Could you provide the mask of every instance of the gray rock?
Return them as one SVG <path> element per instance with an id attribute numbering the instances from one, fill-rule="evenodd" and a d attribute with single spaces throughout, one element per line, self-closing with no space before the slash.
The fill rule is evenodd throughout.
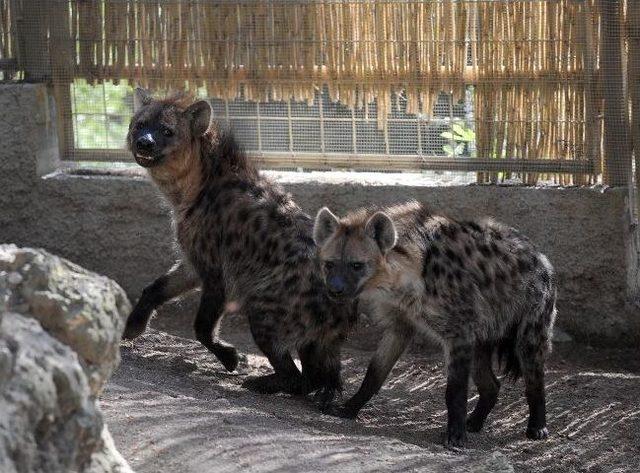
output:
<path id="1" fill-rule="evenodd" d="M 124 320 L 130 309 L 130 304 L 121 288 L 108 278 L 90 272 L 70 262 L 41 250 L 18 248 L 14 245 L 0 245 L 0 473 L 41 473 L 133 473 L 127 463 L 116 450 L 97 403 L 97 396 L 120 360 L 119 343 Z"/>
<path id="2" fill-rule="evenodd" d="M 124 291 L 113 281 L 40 249 L 19 248 L 14 245 L 0 245 L 0 310 L 11 311 L 36 318 L 48 332 L 62 342 L 72 347 L 79 356 L 88 378 L 92 394 L 97 396 L 119 362 L 119 344 L 124 321 L 131 307 Z"/>
<path id="3" fill-rule="evenodd" d="M 81 471 L 89 464 L 92 453 L 101 446 L 102 416 L 92 398 L 86 376 L 73 350 L 46 333 L 36 320 L 13 313 L 5 313 L 0 322 L 0 432 L 0 471 L 8 473 L 17 472 L 58 472 Z"/>

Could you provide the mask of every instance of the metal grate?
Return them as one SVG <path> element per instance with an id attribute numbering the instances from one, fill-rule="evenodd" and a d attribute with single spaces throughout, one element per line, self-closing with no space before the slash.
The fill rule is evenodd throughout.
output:
<path id="1" fill-rule="evenodd" d="M 256 102 L 242 99 L 230 100 L 209 98 L 216 120 L 233 130 L 238 140 L 247 152 L 258 159 L 277 159 L 285 165 L 288 156 L 297 159 L 291 162 L 291 167 L 298 167 L 297 160 L 306 157 L 311 167 L 321 168 L 334 167 L 350 168 L 355 160 L 365 164 L 370 157 L 391 160 L 402 156 L 421 159 L 474 157 L 475 143 L 473 127 L 473 92 L 471 87 L 465 98 L 455 103 L 451 94 L 442 93 L 435 104 L 432 116 L 406 112 L 406 99 L 402 93 L 394 94 L 394 107 L 387 119 L 387 127 L 381 130 L 377 125 L 377 107 L 375 101 L 361 109 L 352 109 L 331 100 L 326 87 L 322 92 L 318 91 L 312 103 L 289 101 Z M 106 82 L 96 85 L 87 84 L 85 80 L 76 80 L 72 86 L 72 115 L 74 146 L 79 158 L 95 159 L 94 154 L 101 149 L 113 151 L 103 155 L 105 159 L 128 159 L 125 153 L 118 155 L 117 150 L 122 151 L 129 121 L 133 112 L 132 87 L 124 83 L 116 85 Z"/>

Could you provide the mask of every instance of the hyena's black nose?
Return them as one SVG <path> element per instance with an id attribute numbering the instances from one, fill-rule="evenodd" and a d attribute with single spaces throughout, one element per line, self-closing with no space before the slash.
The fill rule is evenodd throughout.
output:
<path id="1" fill-rule="evenodd" d="M 346 286 L 345 282 L 344 282 L 343 278 L 337 276 L 333 276 L 327 279 L 327 285 L 330 292 L 334 295 L 341 295 L 345 292 Z"/>
<path id="2" fill-rule="evenodd" d="M 151 135 L 151 134 L 147 133 L 139 137 L 136 141 L 136 148 L 138 152 L 149 153 L 152 151 L 155 144 L 155 141 Z"/>

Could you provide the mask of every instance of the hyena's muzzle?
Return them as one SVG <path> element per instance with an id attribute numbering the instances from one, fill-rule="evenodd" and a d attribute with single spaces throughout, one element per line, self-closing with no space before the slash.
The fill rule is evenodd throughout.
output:
<path id="1" fill-rule="evenodd" d="M 167 139 L 171 137 L 168 134 L 172 132 L 167 129 L 161 129 L 161 127 L 146 127 L 133 131 L 131 143 L 132 152 L 137 163 L 142 166 L 148 168 L 158 165 L 162 161 L 164 148 L 165 148 Z"/>
<path id="2" fill-rule="evenodd" d="M 327 291 L 330 297 L 335 300 L 349 300 L 357 297 L 361 289 L 362 284 L 362 276 L 364 264 L 360 263 L 352 263 L 339 261 L 333 262 L 325 262 L 324 273 L 324 280 Z"/>

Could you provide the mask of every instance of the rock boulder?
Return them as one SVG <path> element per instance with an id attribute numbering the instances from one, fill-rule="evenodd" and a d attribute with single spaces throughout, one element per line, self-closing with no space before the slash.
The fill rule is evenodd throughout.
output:
<path id="1" fill-rule="evenodd" d="M 70 472 L 93 473 L 127 473 L 132 471 L 115 449 L 98 407 L 97 396 L 119 362 L 119 343 L 124 319 L 131 308 L 123 290 L 114 282 L 42 250 L 19 248 L 14 245 L 0 245 L 0 471 L 4 473 L 22 472 L 65 473 Z"/>

